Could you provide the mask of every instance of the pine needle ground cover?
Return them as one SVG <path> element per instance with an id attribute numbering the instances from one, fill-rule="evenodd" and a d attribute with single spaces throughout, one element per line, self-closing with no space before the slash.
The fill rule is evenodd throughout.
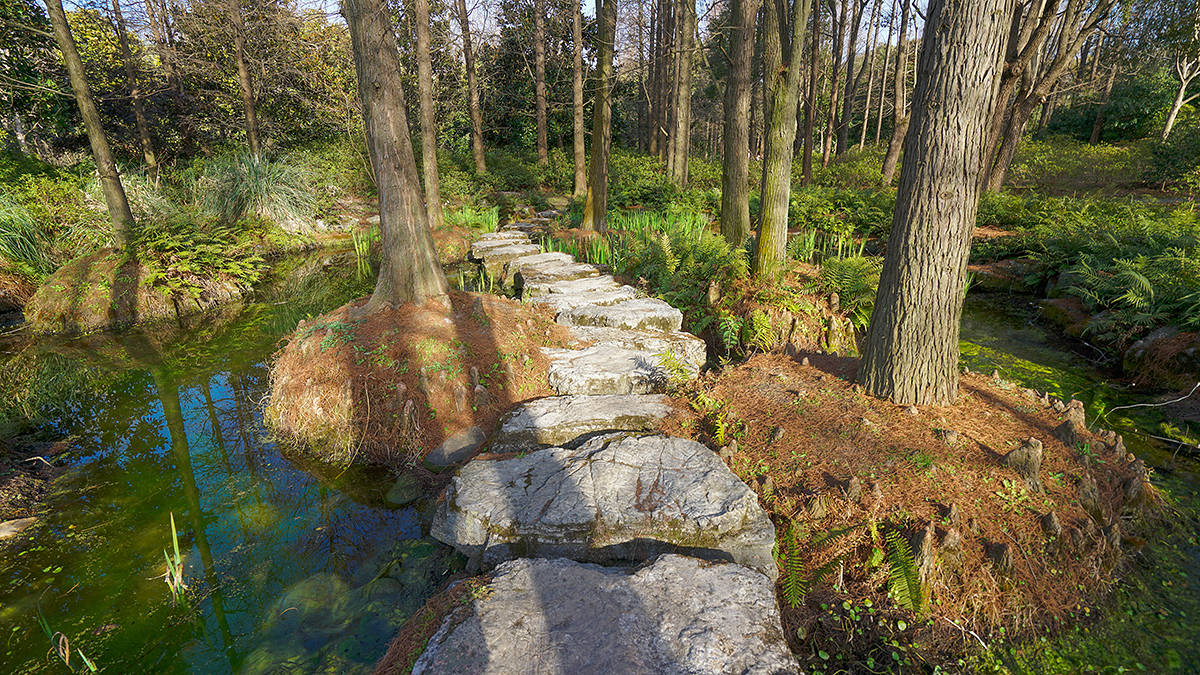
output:
<path id="1" fill-rule="evenodd" d="M 452 291 L 449 311 L 435 302 L 378 311 L 360 319 L 354 311 L 366 298 L 300 324 L 271 367 L 271 393 L 266 409 L 267 423 L 280 434 L 319 458 L 338 463 L 361 462 L 403 467 L 419 463 L 427 453 L 451 436 L 475 426 L 487 433 L 493 431 L 500 416 L 518 402 L 551 394 L 547 384 L 548 362 L 540 347 L 565 345 L 567 329 L 554 323 L 548 313 L 499 296 Z"/>
<path id="2" fill-rule="evenodd" d="M 799 659 L 815 672 L 881 672 L 964 665 L 958 660 L 980 644 L 1063 628 L 1100 602 L 1128 567 L 1126 554 L 1141 548 L 1146 520 L 1157 518 L 1156 493 L 1145 481 L 1142 468 L 1085 431 L 1071 447 L 1058 438 L 1065 416 L 1011 383 L 975 374 L 963 376 L 957 405 L 910 410 L 858 393 L 853 383 L 857 360 L 810 353 L 808 366 L 798 358 L 770 352 L 710 374 L 676 393 L 676 415 L 664 424 L 667 432 L 692 437 L 719 450 L 732 470 L 755 489 L 776 525 L 780 600 L 786 633 Z M 1001 459 L 1033 437 L 1042 442 L 1039 493 Z M 1042 520 L 1052 511 L 1059 528 L 1051 535 Z"/>

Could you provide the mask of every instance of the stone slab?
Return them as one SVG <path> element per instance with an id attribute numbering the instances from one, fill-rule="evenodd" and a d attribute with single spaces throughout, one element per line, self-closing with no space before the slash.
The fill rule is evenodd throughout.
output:
<path id="1" fill-rule="evenodd" d="M 668 331 L 678 331 L 682 325 L 683 313 L 664 301 L 654 298 L 635 298 L 611 304 L 578 306 L 560 313 L 556 319 L 559 324 L 579 326 L 603 326 L 626 329 L 656 329 Z"/>
<path id="2" fill-rule="evenodd" d="M 515 452 L 532 450 L 545 446 L 564 446 L 584 436 L 605 431 L 641 431 L 654 429 L 672 410 L 664 395 L 602 395 L 598 396 L 576 395 L 549 397 L 527 402 L 516 407 L 506 415 L 490 446 L 494 452 Z"/>

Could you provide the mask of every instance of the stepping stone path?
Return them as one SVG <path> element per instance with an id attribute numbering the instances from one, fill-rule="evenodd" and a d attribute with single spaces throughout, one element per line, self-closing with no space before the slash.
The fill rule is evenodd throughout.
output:
<path id="1" fill-rule="evenodd" d="M 547 307 L 572 336 L 566 348 L 547 348 L 549 385 L 559 395 L 523 403 L 506 415 L 487 447 L 500 458 L 474 459 L 457 471 L 436 510 L 430 534 L 470 557 L 474 566 L 496 567 L 488 586 L 448 616 L 414 667 L 413 673 L 608 672 L 635 673 L 791 673 L 799 670 L 784 641 L 775 594 L 774 527 L 753 493 L 712 450 L 689 439 L 667 436 L 653 431 L 672 409 L 662 392 L 672 377 L 696 378 L 707 357 L 705 342 L 681 330 L 683 314 L 662 300 L 640 296 L 636 289 L 619 283 L 600 266 L 578 262 L 565 253 L 546 253 L 534 240 L 560 212 L 551 211 L 478 238 L 470 256 L 526 302 Z M 638 566 L 601 567 L 593 563 L 632 563 Z"/>

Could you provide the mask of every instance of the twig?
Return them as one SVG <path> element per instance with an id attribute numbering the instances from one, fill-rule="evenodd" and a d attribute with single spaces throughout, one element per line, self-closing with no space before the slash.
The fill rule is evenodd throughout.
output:
<path id="1" fill-rule="evenodd" d="M 969 634 L 977 640 L 985 650 L 990 650 L 987 644 L 973 631 L 966 629 L 947 617 L 941 616 L 941 618 L 960 630 L 962 633 Z"/>
<path id="2" fill-rule="evenodd" d="M 1189 398 L 1198 390 L 1200 390 L 1200 382 L 1197 382 L 1188 394 L 1178 398 L 1168 401 L 1156 403 L 1141 403 L 1118 406 L 1110 409 L 1108 413 L 1118 410 L 1142 407 L 1158 407 L 1165 406 L 1180 402 Z"/>
<path id="3" fill-rule="evenodd" d="M 38 460 L 53 468 L 53 465 L 49 462 L 42 456 L 36 456 L 30 457 L 25 459 L 26 462 Z"/>

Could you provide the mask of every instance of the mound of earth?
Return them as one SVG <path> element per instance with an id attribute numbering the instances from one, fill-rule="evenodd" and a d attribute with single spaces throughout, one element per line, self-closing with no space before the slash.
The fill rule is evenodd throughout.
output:
<path id="1" fill-rule="evenodd" d="M 442 466 L 466 460 L 480 447 L 503 413 L 517 402 L 552 394 L 546 383 L 548 362 L 541 348 L 562 346 L 569 337 L 565 328 L 554 323 L 545 311 L 497 296 L 451 291 L 449 309 L 436 302 L 383 310 L 355 319 L 353 310 L 365 303 L 365 298 L 301 324 L 271 366 L 271 394 L 266 410 L 267 422 L 285 437 L 297 441 L 323 459 L 340 462 L 355 461 L 400 466 L 425 460 Z"/>

